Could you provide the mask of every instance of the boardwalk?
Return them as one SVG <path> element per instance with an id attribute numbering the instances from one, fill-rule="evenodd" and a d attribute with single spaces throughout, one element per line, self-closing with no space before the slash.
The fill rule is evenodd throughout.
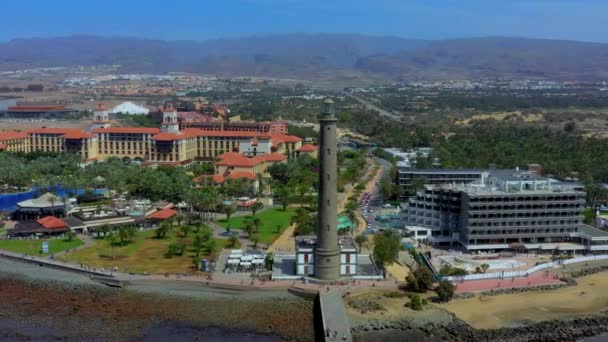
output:
<path id="1" fill-rule="evenodd" d="M 351 331 L 350 326 L 341 294 L 340 292 L 334 291 L 326 292 L 322 291 L 319 295 L 320 308 L 322 315 L 324 333 L 325 341 L 352 341 Z"/>

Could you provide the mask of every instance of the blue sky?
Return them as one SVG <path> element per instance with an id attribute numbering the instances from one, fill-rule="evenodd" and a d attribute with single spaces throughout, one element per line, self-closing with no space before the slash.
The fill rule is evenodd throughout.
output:
<path id="1" fill-rule="evenodd" d="M 165 39 L 201 40 L 220 37 L 275 33 L 314 32 L 358 33 L 377 35 L 395 35 L 410 38 L 436 39 L 481 36 L 515 36 L 608 42 L 608 0 L 349 0 L 109 0 L 25 0 L 21 1 L 2 1 L 0 42 L 14 38 L 60 36 L 75 34 L 118 35 Z"/>

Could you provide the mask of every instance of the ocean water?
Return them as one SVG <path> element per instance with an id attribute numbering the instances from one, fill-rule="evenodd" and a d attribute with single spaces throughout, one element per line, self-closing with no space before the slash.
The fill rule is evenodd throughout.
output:
<path id="1" fill-rule="evenodd" d="M 604 342 L 608 341 L 608 334 L 602 334 L 596 336 L 588 337 L 578 340 L 578 342 Z"/>

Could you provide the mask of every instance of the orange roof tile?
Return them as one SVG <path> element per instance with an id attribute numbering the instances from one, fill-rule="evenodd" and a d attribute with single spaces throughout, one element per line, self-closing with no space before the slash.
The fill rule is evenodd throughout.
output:
<path id="1" fill-rule="evenodd" d="M 158 219 L 162 220 L 170 218 L 176 215 L 178 212 L 174 209 L 169 208 L 165 208 L 157 211 L 153 213 L 149 216 L 149 218 L 154 219 Z"/>
<path id="2" fill-rule="evenodd" d="M 219 160 L 217 163 L 218 165 L 222 165 L 242 167 L 252 167 L 257 165 L 263 162 L 264 160 L 258 157 L 251 157 L 253 158 L 246 157 L 236 152 L 226 152 L 219 156 L 218 155 Z"/>
<path id="3" fill-rule="evenodd" d="M 79 129 L 71 128 L 48 128 L 42 127 L 44 128 L 39 128 L 28 131 L 28 133 L 33 134 L 45 134 L 60 135 L 67 139 L 76 139 L 91 138 L 95 137 L 95 135 L 84 131 Z"/>
<path id="4" fill-rule="evenodd" d="M 245 178 L 249 180 L 256 180 L 256 178 L 257 178 L 255 174 L 251 172 L 234 172 L 236 173 L 231 173 L 228 177 L 228 178 L 233 179 L 240 179 Z"/>
<path id="5" fill-rule="evenodd" d="M 309 144 L 306 144 L 302 146 L 298 149 L 298 151 L 303 152 L 313 152 L 317 150 L 317 146 Z"/>
<path id="6" fill-rule="evenodd" d="M 0 134 L 0 141 L 12 140 L 17 139 L 23 139 L 27 138 L 27 132 L 7 131 L 1 131 Z"/>
<path id="7" fill-rule="evenodd" d="M 42 226 L 47 229 L 54 229 L 63 228 L 67 227 L 67 224 L 63 221 L 53 216 L 46 216 L 35 221 Z"/>
<path id="8" fill-rule="evenodd" d="M 276 153 L 265 154 L 267 155 L 263 155 L 259 158 L 265 159 L 263 160 L 273 162 L 279 161 L 283 161 L 287 159 L 287 156 L 283 154 L 278 153 L 274 152 Z"/>

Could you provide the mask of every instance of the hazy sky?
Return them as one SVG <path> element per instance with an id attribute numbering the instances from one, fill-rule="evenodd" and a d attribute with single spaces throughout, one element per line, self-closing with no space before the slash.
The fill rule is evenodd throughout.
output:
<path id="1" fill-rule="evenodd" d="M 313 32 L 341 32 L 432 39 L 479 36 L 514 36 L 581 40 L 608 42 L 608 0 L 211 0 L 33 0 L 11 1 L 1 0 L 0 40 L 5 41 L 13 38 L 57 36 L 76 34 L 123 35 L 165 39 L 189 39 L 200 40 L 219 37 L 274 33 Z"/>

